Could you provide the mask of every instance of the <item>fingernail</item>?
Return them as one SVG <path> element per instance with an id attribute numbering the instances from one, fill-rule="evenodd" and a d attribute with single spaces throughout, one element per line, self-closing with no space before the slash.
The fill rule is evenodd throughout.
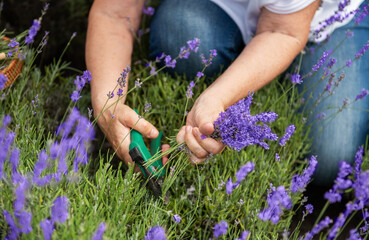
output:
<path id="1" fill-rule="evenodd" d="M 187 126 L 186 129 L 186 133 L 190 133 L 191 129 L 192 129 L 191 126 Z"/>

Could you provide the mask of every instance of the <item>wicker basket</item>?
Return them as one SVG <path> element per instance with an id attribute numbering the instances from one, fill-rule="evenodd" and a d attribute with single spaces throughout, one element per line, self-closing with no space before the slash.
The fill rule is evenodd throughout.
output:
<path id="1" fill-rule="evenodd" d="M 5 85 L 4 89 L 10 86 L 19 76 L 22 70 L 23 65 L 23 61 L 17 58 L 14 58 L 4 69 L 0 70 L 0 74 L 4 74 L 7 78 L 8 79 Z M 10 42 L 10 39 L 5 37 L 4 37 L 0 40 Z M 4 56 L 5 54 L 0 55 L 0 56 Z"/>

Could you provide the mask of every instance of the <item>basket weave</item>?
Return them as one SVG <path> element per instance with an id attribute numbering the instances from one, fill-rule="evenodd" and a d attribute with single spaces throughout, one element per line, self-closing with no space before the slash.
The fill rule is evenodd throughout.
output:
<path id="1" fill-rule="evenodd" d="M 18 78 L 21 73 L 23 65 L 23 61 L 17 58 L 14 58 L 9 64 L 9 65 L 4 68 L 5 69 L 0 70 L 0 74 L 4 74 L 7 78 L 8 79 L 5 85 L 4 89 L 8 87 Z M 4 37 L 0 40 L 10 42 L 10 39 L 6 37 Z"/>

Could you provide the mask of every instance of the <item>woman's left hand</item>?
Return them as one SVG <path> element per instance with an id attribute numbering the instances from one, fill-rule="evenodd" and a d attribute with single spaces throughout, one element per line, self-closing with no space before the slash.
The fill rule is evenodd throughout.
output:
<path id="1" fill-rule="evenodd" d="M 196 101 L 190 112 L 188 113 L 186 121 L 186 125 L 181 128 L 177 136 L 177 142 L 180 143 L 186 142 L 187 146 L 191 153 L 189 159 L 192 164 L 198 164 L 203 162 L 209 154 L 217 154 L 221 152 L 224 148 L 224 144 L 214 139 L 207 137 L 204 139 L 201 138 L 202 135 L 209 136 L 214 132 L 214 127 L 213 123 L 218 117 L 220 112 L 224 111 L 224 105 L 217 96 L 212 96 L 205 91 L 199 97 Z"/>

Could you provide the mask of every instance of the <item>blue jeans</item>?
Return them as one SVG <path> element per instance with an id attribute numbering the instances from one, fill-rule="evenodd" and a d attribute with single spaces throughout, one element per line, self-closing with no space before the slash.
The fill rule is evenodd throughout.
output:
<path id="1" fill-rule="evenodd" d="M 365 144 L 366 138 L 369 132 L 369 96 L 355 102 L 346 109 L 336 115 L 338 111 L 337 107 L 342 106 L 345 98 L 354 101 L 356 96 L 360 93 L 362 88 L 369 89 L 369 51 L 358 60 L 353 62 L 351 66 L 337 72 L 336 77 L 332 85 L 332 89 L 340 74 L 344 71 L 345 77 L 338 87 L 334 89 L 334 93 L 316 105 L 316 101 L 324 90 L 329 79 L 329 75 L 324 81 L 319 81 L 323 73 L 323 68 L 326 64 L 314 75 L 303 80 L 303 82 L 299 87 L 300 92 L 305 90 L 303 96 L 307 103 L 305 107 L 307 115 L 307 123 L 312 125 L 310 135 L 312 139 L 311 154 L 317 155 L 318 167 L 314 175 L 314 183 L 321 185 L 328 185 L 335 179 L 338 171 L 338 163 L 342 160 L 353 164 L 355 159 L 355 154 L 359 146 Z M 348 24 L 335 30 L 328 41 L 324 44 L 320 44 L 308 43 L 307 48 L 315 48 L 312 54 L 308 49 L 303 57 L 300 74 L 304 75 L 311 71 L 313 65 L 318 62 L 324 51 L 335 49 L 331 56 L 338 61 L 333 65 L 331 72 L 337 71 L 341 66 L 345 66 L 346 61 L 350 59 L 353 60 L 355 55 L 369 39 L 369 17 L 367 17 L 359 25 L 355 25 L 353 20 Z M 343 44 L 336 49 L 341 40 L 345 39 L 346 29 L 350 29 L 354 34 L 354 36 L 345 40 Z M 317 115 L 324 112 L 326 115 L 325 119 L 317 120 Z"/>
<path id="2" fill-rule="evenodd" d="M 210 76 L 214 76 L 230 65 L 233 60 L 237 57 L 244 47 L 241 33 L 234 21 L 219 7 L 209 0 L 163 0 L 157 9 L 151 24 L 149 52 L 151 58 L 155 59 L 155 57 L 162 53 L 169 54 L 173 58 L 178 56 L 181 46 L 187 46 L 186 42 L 195 38 L 200 39 L 200 46 L 197 53 L 192 53 L 188 59 L 178 59 L 175 69 L 167 69 L 170 74 L 176 73 L 181 75 L 185 74 L 188 79 L 193 79 L 196 75 L 203 67 L 202 61 L 199 55 L 203 53 L 205 58 L 209 57 L 209 50 L 216 49 L 218 54 L 214 59 L 212 64 L 205 70 L 205 75 Z"/>
<path id="3" fill-rule="evenodd" d="M 312 103 L 326 86 L 326 81 L 305 92 L 304 96 L 307 102 L 306 109 L 312 108 L 312 112 L 308 114 L 307 121 L 309 125 L 313 123 L 310 135 L 313 140 L 311 150 L 313 154 L 318 156 L 319 165 L 314 178 L 316 184 L 330 184 L 336 176 L 339 161 L 344 160 L 352 163 L 358 146 L 363 144 L 369 131 L 369 112 L 362 111 L 354 109 L 368 109 L 369 103 L 369 95 L 366 99 L 355 102 L 349 109 L 345 109 L 330 121 L 329 118 L 337 109 L 326 110 L 329 106 L 341 106 L 345 97 L 353 100 L 362 88 L 369 89 L 369 79 L 365 76 L 369 76 L 369 52 L 358 60 L 354 62 L 350 68 L 345 68 L 346 77 L 336 89 L 334 94 L 315 107 Z M 212 64 L 204 73 L 208 76 L 212 76 L 227 68 L 240 53 L 245 46 L 240 32 L 237 26 L 229 16 L 220 8 L 209 0 L 163 0 L 156 12 L 151 25 L 150 46 L 150 57 L 154 58 L 163 52 L 174 57 L 178 55 L 180 47 L 186 45 L 186 41 L 197 37 L 201 41 L 199 51 L 207 57 L 211 48 L 219 51 Z M 359 26 L 355 26 L 352 22 L 345 26 L 335 30 L 328 42 L 320 47 L 313 43 L 309 43 L 307 47 L 316 47 L 314 53 L 307 52 L 303 58 L 301 73 L 308 73 L 313 65 L 318 61 L 325 50 L 334 49 L 344 37 L 346 29 L 351 29 L 355 36 L 345 41 L 332 55 L 337 61 L 332 70 L 337 69 L 356 53 L 366 42 L 369 38 L 369 16 Z M 168 72 L 171 73 L 186 74 L 191 80 L 202 67 L 201 58 L 196 54 L 192 54 L 188 60 L 179 60 L 175 69 Z M 322 70 L 319 70 L 316 75 L 305 79 L 299 90 L 307 89 L 316 83 L 322 75 Z M 327 115 L 326 120 L 316 122 L 316 115 L 324 111 Z M 309 100 L 310 93 L 314 98 Z"/>

